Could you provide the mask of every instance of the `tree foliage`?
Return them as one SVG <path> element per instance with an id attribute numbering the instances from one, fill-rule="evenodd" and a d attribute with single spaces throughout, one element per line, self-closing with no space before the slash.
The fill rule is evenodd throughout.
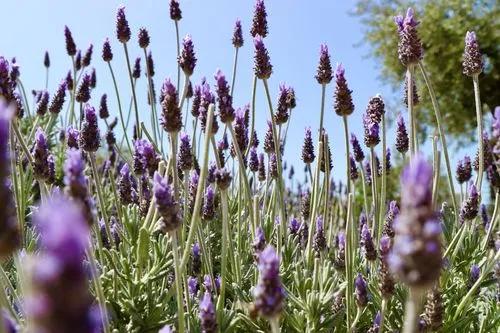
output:
<path id="1" fill-rule="evenodd" d="M 400 104 L 403 104 L 404 74 L 405 69 L 398 59 L 397 54 L 398 35 L 392 18 L 398 14 L 404 14 L 407 8 L 411 6 L 415 9 L 417 18 L 420 22 L 419 31 L 424 50 L 424 63 L 432 79 L 443 114 L 447 133 L 460 141 L 469 140 L 477 124 L 469 119 L 475 119 L 474 97 L 472 80 L 462 74 L 462 56 L 466 31 L 475 30 L 486 62 L 484 71 L 480 78 L 481 97 L 483 105 L 483 112 L 493 112 L 494 107 L 500 104 L 500 0 L 450 0 L 446 1 L 428 0 L 416 1 L 400 0 L 358 0 L 355 15 L 359 16 L 365 27 L 363 43 L 368 43 L 372 50 L 370 55 L 376 58 L 382 67 L 381 78 L 396 90 L 401 92 Z M 420 110 L 417 110 L 422 133 L 434 127 L 434 112 L 422 112 L 432 108 L 423 79 L 417 74 L 417 89 L 421 98 Z"/>

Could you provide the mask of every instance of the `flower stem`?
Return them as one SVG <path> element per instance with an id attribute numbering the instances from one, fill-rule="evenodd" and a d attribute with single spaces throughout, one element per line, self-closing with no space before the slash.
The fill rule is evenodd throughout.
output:
<path id="1" fill-rule="evenodd" d="M 414 288 L 410 288 L 409 293 L 408 299 L 406 303 L 404 321 L 403 333 L 414 333 L 418 332 L 419 307 L 420 299 L 420 292 L 415 290 Z"/>
<path id="2" fill-rule="evenodd" d="M 382 223 L 384 216 L 386 208 L 386 181 L 387 175 L 386 177 L 387 172 L 386 149 L 386 133 L 385 114 L 383 114 L 381 122 L 382 124 L 382 169 L 381 182 L 380 199 L 378 209 L 379 209 L 378 224 L 377 223 L 378 229 L 373 231 L 374 233 L 377 232 L 376 240 L 379 240 L 382 234 L 382 229 L 383 223 Z"/>
<path id="3" fill-rule="evenodd" d="M 254 74 L 252 93 L 252 110 L 251 123 L 250 130 L 249 134 L 250 134 L 248 145 L 245 154 L 247 156 L 252 145 L 252 141 L 254 140 L 253 135 L 254 137 L 255 117 L 255 112 L 256 94 L 257 78 Z"/>
<path id="4" fill-rule="evenodd" d="M 137 138 L 142 138 L 141 131 L 139 117 L 139 113 L 138 108 L 137 101 L 132 73 L 128 51 L 127 44 L 123 43 L 124 50 L 125 54 L 129 76 L 130 82 L 133 98 L 135 111 L 136 125 L 136 130 Z"/>
<path id="5" fill-rule="evenodd" d="M 347 194 L 351 193 L 350 171 L 350 164 L 349 143 L 349 138 L 348 123 L 347 116 L 345 115 L 341 118 L 343 118 L 344 129 L 345 139 L 346 159 L 346 174 Z"/>
<path id="6" fill-rule="evenodd" d="M 372 191 L 373 219 L 372 230 L 374 231 L 379 229 L 377 229 L 378 223 L 377 225 L 378 217 L 378 207 L 377 184 L 377 176 L 378 172 L 377 167 L 375 151 L 373 147 L 370 148 L 371 162 L 371 171 L 372 183 L 371 181 Z"/>
<path id="7" fill-rule="evenodd" d="M 473 76 L 474 92 L 476 113 L 477 123 L 477 135 L 479 155 L 479 160 L 478 173 L 476 181 L 476 185 L 479 193 L 481 193 L 482 181 L 483 176 L 484 172 L 484 157 L 483 132 L 483 120 L 481 107 L 480 92 L 478 74 L 474 74 Z"/>
<path id="8" fill-rule="evenodd" d="M 178 20 L 175 20 L 176 39 L 176 43 L 177 59 L 179 58 L 180 54 L 180 42 L 179 31 Z M 179 90 L 180 86 L 180 66 L 177 60 L 177 90 Z"/>
<path id="9" fill-rule="evenodd" d="M 416 145 L 415 136 L 416 138 L 415 129 L 415 121 L 416 121 L 414 113 L 413 88 L 413 80 L 414 68 L 411 63 L 407 68 L 406 75 L 407 97 L 407 101 L 408 111 L 410 126 L 410 160 L 416 153 Z"/>
<path id="10" fill-rule="evenodd" d="M 157 125 L 156 120 L 157 122 L 156 106 L 153 88 L 152 77 L 150 72 L 149 71 L 148 60 L 147 55 L 146 48 L 143 49 L 144 53 L 144 59 L 146 66 L 146 70 L 148 81 L 148 88 L 149 100 L 151 108 L 152 116 L 152 126 L 154 141 L 157 146 L 158 146 L 158 141 L 157 131 L 158 133 Z"/>
<path id="11" fill-rule="evenodd" d="M 487 248 L 489 239 L 490 239 L 492 232 L 496 229 L 496 225 L 499 219 L 498 214 L 499 207 L 500 203 L 500 191 L 497 190 L 495 197 L 495 201 L 494 210 L 491 219 L 489 227 L 484 241 L 482 246 L 484 251 Z"/>
<path id="12" fill-rule="evenodd" d="M 108 62 L 108 66 L 111 74 L 117 100 L 120 120 L 124 134 L 124 137 L 127 144 L 127 146 L 130 152 L 132 151 L 128 137 L 127 133 L 127 129 L 124 121 L 122 108 L 120 96 L 119 91 L 113 69 L 110 62 Z"/>
<path id="13" fill-rule="evenodd" d="M 184 319 L 184 312 L 182 284 L 182 278 L 181 278 L 183 270 L 179 261 L 178 245 L 177 238 L 177 231 L 171 232 L 172 245 L 172 249 L 174 260 L 174 265 L 176 285 L 176 289 L 178 321 L 178 329 L 179 333 L 184 333 L 185 320 Z"/>
<path id="14" fill-rule="evenodd" d="M 232 77 L 231 83 L 230 94 L 233 98 L 234 101 L 234 95 L 233 95 L 235 83 L 237 69 L 238 55 L 239 47 L 235 47 L 235 52 L 233 64 Z"/>
<path id="15" fill-rule="evenodd" d="M 384 298 L 382 301 L 381 309 L 380 314 L 380 319 L 379 332 L 377 333 L 383 333 L 384 329 L 384 324 L 385 314 L 387 310 L 387 306 L 388 300 Z"/>
<path id="16" fill-rule="evenodd" d="M 346 327 L 351 327 L 352 310 L 354 303 L 353 291 L 354 275 L 353 276 L 354 268 L 354 252 L 355 250 L 353 242 L 354 236 L 355 231 L 353 227 L 352 211 L 353 209 L 352 205 L 353 193 L 348 193 L 347 209 L 346 232 L 346 245 L 345 258 L 346 280 Z"/>

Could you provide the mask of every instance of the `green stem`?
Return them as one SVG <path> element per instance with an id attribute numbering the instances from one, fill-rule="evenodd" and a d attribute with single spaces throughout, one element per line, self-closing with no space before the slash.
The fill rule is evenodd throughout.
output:
<path id="1" fill-rule="evenodd" d="M 249 154 L 250 148 L 251 148 L 254 135 L 255 121 L 255 114 L 256 94 L 257 78 L 254 74 L 252 93 L 252 110 L 250 131 L 249 136 L 250 134 L 247 150 L 246 148 L 245 156 Z"/>
<path id="2" fill-rule="evenodd" d="M 234 101 L 234 95 L 233 95 L 235 83 L 237 69 L 238 55 L 239 47 L 235 47 L 235 52 L 233 64 L 232 77 L 231 83 L 230 94 L 233 98 Z"/>
<path id="3" fill-rule="evenodd" d="M 496 225 L 499 219 L 500 219 L 498 215 L 499 206 L 500 198 L 500 191 L 497 190 L 495 197 L 495 203 L 491 221 L 484 241 L 482 246 L 485 251 L 488 245 L 488 241 L 490 238 L 493 231 L 496 227 Z"/>
<path id="4" fill-rule="evenodd" d="M 359 164 L 360 171 L 362 184 L 363 191 L 364 205 L 365 213 L 367 214 L 369 213 L 368 206 L 368 199 L 366 187 L 365 171 L 363 166 L 362 163 L 362 162 L 357 163 Z"/>
<path id="5" fill-rule="evenodd" d="M 151 108 L 153 119 L 151 126 L 152 125 L 154 141 L 157 146 L 158 146 L 157 128 L 156 123 L 157 118 L 156 113 L 156 109 L 154 97 L 152 78 L 151 74 L 149 71 L 148 60 L 147 55 L 146 48 L 143 49 L 144 53 L 144 61 L 146 65 L 145 65 L 148 81 L 148 88 L 149 100 Z"/>
<path id="6" fill-rule="evenodd" d="M 341 118 L 343 118 L 344 129 L 345 139 L 346 159 L 346 173 L 347 193 L 351 193 L 350 171 L 350 164 L 349 143 L 349 136 L 348 123 L 347 116 L 345 115 Z"/>
<path id="7" fill-rule="evenodd" d="M 136 125 L 136 130 L 137 138 L 141 138 L 142 137 L 141 132 L 138 107 L 133 78 L 132 73 L 128 51 L 127 45 L 128 44 L 124 43 L 123 44 L 127 66 L 132 93 L 133 97 L 135 111 Z"/>
<path id="8" fill-rule="evenodd" d="M 383 333 L 384 329 L 384 325 L 385 315 L 387 310 L 387 306 L 388 300 L 384 298 L 382 301 L 382 303 L 380 313 L 380 319 L 379 332 L 377 333 Z"/>
<path id="9" fill-rule="evenodd" d="M 348 193 L 347 209 L 346 232 L 346 245 L 345 258 L 346 280 L 346 327 L 351 327 L 352 309 L 354 305 L 354 284 L 354 253 L 355 249 L 352 241 L 356 232 L 353 227 L 352 211 L 353 209 L 352 205 L 353 193 Z"/>
<path id="10" fill-rule="evenodd" d="M 178 21 L 177 20 L 173 21 L 175 22 L 176 40 L 176 44 L 177 58 L 175 59 L 179 59 L 180 53 L 180 43 L 179 30 Z M 177 60 L 177 90 L 181 89 L 180 88 L 180 66 Z"/>
<path id="11" fill-rule="evenodd" d="M 183 295 L 182 284 L 182 280 L 181 278 L 183 269 L 179 261 L 178 245 L 177 239 L 177 235 L 176 230 L 170 233 L 172 241 L 172 250 L 174 258 L 174 266 L 176 285 L 176 289 L 178 321 L 178 329 L 179 333 L 184 333 L 185 322 L 184 315 Z"/>
<path id="12" fill-rule="evenodd" d="M 34 166 L 34 162 L 29 150 L 20 131 L 18 126 L 17 119 L 14 119 L 11 124 L 18 142 L 20 145 L 30 165 Z"/>
<path id="13" fill-rule="evenodd" d="M 477 138 L 478 142 L 479 158 L 478 157 L 479 162 L 478 173 L 476 181 L 476 184 L 478 192 L 481 193 L 482 181 L 484 170 L 484 148 L 482 134 L 483 136 L 483 119 L 481 106 L 480 93 L 478 74 L 474 74 L 473 77 L 474 92 L 476 113 L 477 121 Z"/>
<path id="14" fill-rule="evenodd" d="M 101 318 L 104 330 L 105 333 L 109 333 L 111 332 L 109 327 L 107 310 L 106 309 L 106 302 L 99 275 L 97 268 L 97 262 L 95 258 L 92 242 L 90 242 L 90 250 L 86 252 L 89 260 L 94 279 L 93 279 L 95 291 L 97 298 L 101 314 Z"/>
<path id="15" fill-rule="evenodd" d="M 387 164 L 386 157 L 386 133 L 385 114 L 383 114 L 381 123 L 382 125 L 382 169 L 381 182 L 380 199 L 378 209 L 379 209 L 378 224 L 377 223 L 378 229 L 373 231 L 374 233 L 377 232 L 377 240 L 379 240 L 382 234 L 382 229 L 384 216 L 386 208 L 386 172 L 387 174 L 386 165 Z"/>
<path id="16" fill-rule="evenodd" d="M 378 207 L 377 184 L 377 175 L 378 171 L 377 168 L 376 157 L 374 147 L 370 148 L 371 171 L 372 183 L 371 181 L 372 190 L 373 220 L 372 229 L 373 231 L 377 230 L 378 212 L 377 205 Z"/>
<path id="17" fill-rule="evenodd" d="M 122 108 L 119 91 L 117 84 L 117 83 L 113 69 L 110 62 L 108 62 L 108 66 L 111 74 L 117 100 L 119 110 L 119 114 L 120 120 L 124 134 L 125 140 L 130 153 L 132 151 L 129 139 L 128 140 L 127 129 L 124 121 Z"/>
<path id="18" fill-rule="evenodd" d="M 225 302 L 225 290 L 227 275 L 227 257 L 228 249 L 230 245 L 229 236 L 229 226 L 228 199 L 227 190 L 221 190 L 222 214 L 222 236 L 221 257 L 222 255 L 221 264 L 221 284 L 219 297 L 217 305 L 218 318 L 218 322 L 221 323 Z"/>
<path id="19" fill-rule="evenodd" d="M 420 291 L 416 291 L 414 288 L 410 288 L 409 293 L 408 299 L 406 303 L 404 321 L 403 333 L 414 333 L 418 332 L 418 328 L 420 295 Z"/>

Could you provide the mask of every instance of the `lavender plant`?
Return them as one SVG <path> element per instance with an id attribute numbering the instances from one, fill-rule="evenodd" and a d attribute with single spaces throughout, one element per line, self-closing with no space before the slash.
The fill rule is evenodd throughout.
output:
<path id="1" fill-rule="evenodd" d="M 268 42 L 270 16 L 263 0 L 256 1 L 250 33 L 254 44 L 247 50 L 244 43 L 245 30 L 239 18 L 229 33 L 235 51 L 231 79 L 220 70 L 198 82 L 190 82 L 197 71 L 196 44 L 189 35 L 179 40 L 179 25 L 184 15 L 179 1 L 170 0 L 169 14 L 176 27 L 177 78 L 165 78 L 159 90 L 155 88 L 151 33 L 143 26 L 137 31 L 135 44 L 124 6 L 118 8 L 116 18 L 116 41 L 104 40 L 100 59 L 93 58 L 94 44 L 80 51 L 68 26 L 63 30 L 70 69 L 53 93 L 47 90 L 49 73 L 54 67 L 47 52 L 44 57 L 46 87 L 35 91 L 31 101 L 24 92 L 19 64 L 0 56 L 0 180 L 0 302 L 0 332 L 356 332 L 430 331 L 453 332 L 494 332 L 498 325 L 497 305 L 499 256 L 498 223 L 500 216 L 499 182 L 500 108 L 495 114 L 491 126 L 483 126 L 478 81 L 485 65 L 476 34 L 467 32 L 463 61 L 463 74 L 472 78 L 477 110 L 478 151 L 475 163 L 466 155 L 458 164 L 453 178 L 438 101 L 423 64 L 425 40 L 418 37 L 418 22 L 412 9 L 397 17 L 398 57 L 406 69 L 404 101 L 409 113 L 395 114 L 378 94 L 371 97 L 363 114 L 363 133 L 349 133 L 348 117 L 357 111 L 342 63 L 333 70 L 328 46 L 322 43 L 315 77 L 321 88 L 318 131 L 306 127 L 301 154 L 306 180 L 301 182 L 285 159 L 287 131 L 299 100 L 293 87 L 275 83 L 272 70 L 280 65 L 271 62 L 272 44 Z M 420 98 L 431 98 L 437 123 L 433 154 L 427 156 L 418 142 L 415 106 Z M 337 138 L 328 136 L 323 113 L 330 109 L 343 119 L 346 155 L 342 157 L 329 147 Z M 235 89 L 239 53 L 254 53 L 252 92 Z M 127 67 L 129 91 L 120 89 L 113 70 L 117 66 Z M 440 189 L 439 149 L 444 154 L 449 190 Z M 104 94 L 96 97 L 97 75 L 110 75 L 114 86 L 103 88 Z M 416 94 L 417 66 L 430 96 Z M 270 114 L 256 116 L 256 102 L 263 97 Z M 90 66 L 97 61 L 104 61 L 110 73 L 98 73 Z M 268 124 L 260 146 L 255 123 Z M 235 105 L 233 95 L 250 100 L 248 105 Z M 334 78 L 333 99 L 328 101 L 326 89 Z M 335 165 L 344 163 L 347 173 L 338 176 Z M 401 185 L 392 191 L 391 178 L 401 177 Z M 271 97 L 270 86 L 279 90 L 276 106 Z M 140 105 L 136 95 L 145 94 L 148 105 Z M 264 84 L 264 96 L 258 95 L 257 82 Z M 125 59 L 115 57 L 121 43 Z M 491 200 L 486 196 L 486 181 L 490 186 Z M 129 55 L 140 52 L 133 65 Z M 394 127 L 385 119 L 398 117 Z M 456 196 L 454 178 L 462 189 Z M 122 101 L 130 100 L 129 115 Z M 370 150 L 366 157 L 360 141 Z"/>

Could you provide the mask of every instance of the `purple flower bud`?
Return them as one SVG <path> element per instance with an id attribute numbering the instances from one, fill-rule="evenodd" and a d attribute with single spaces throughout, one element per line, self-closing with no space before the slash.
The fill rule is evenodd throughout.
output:
<path id="1" fill-rule="evenodd" d="M 190 170 L 192 167 L 193 158 L 191 149 L 190 138 L 187 134 L 183 132 L 183 133 L 180 134 L 180 143 L 178 157 L 178 166 L 180 170 L 185 171 Z"/>
<path id="2" fill-rule="evenodd" d="M 110 43 L 108 38 L 106 38 L 103 44 L 102 51 L 102 58 L 105 62 L 109 62 L 113 59 L 113 55 Z"/>
<path id="3" fill-rule="evenodd" d="M 257 149 L 254 147 L 253 146 L 250 150 L 249 159 L 249 167 L 250 171 L 255 172 L 257 172 L 259 167 L 259 162 L 258 158 Z"/>
<path id="4" fill-rule="evenodd" d="M 469 188 L 469 194 L 467 198 L 463 203 L 460 212 L 460 219 L 463 221 L 470 221 L 477 217 L 479 206 L 481 199 L 476 187 L 472 182 Z"/>
<path id="5" fill-rule="evenodd" d="M 147 76 L 153 77 L 155 74 L 154 63 L 151 50 L 150 52 L 149 50 L 146 60 L 146 65 L 147 73 L 146 71 Z"/>
<path id="6" fill-rule="evenodd" d="M 193 98 L 191 110 L 191 113 L 193 117 L 198 118 L 199 114 L 199 110 L 201 105 L 201 86 L 197 85 L 195 85 L 193 94 Z"/>
<path id="7" fill-rule="evenodd" d="M 323 219 L 322 216 L 318 216 L 316 220 L 316 226 L 315 233 L 313 236 L 313 248 L 315 252 L 317 257 L 319 257 L 321 253 L 327 249 L 326 239 L 324 233 L 323 223 Z"/>
<path id="8" fill-rule="evenodd" d="M 212 301 L 210 292 L 206 291 L 199 305 L 199 316 L 201 325 L 201 329 L 203 333 L 213 333 L 217 332 L 217 324 L 215 311 L 215 307 Z"/>
<path id="9" fill-rule="evenodd" d="M 288 96 L 288 89 L 285 84 L 280 84 L 279 90 L 280 88 L 280 90 L 277 103 L 277 110 L 274 116 L 275 118 L 276 124 L 279 125 L 283 124 L 287 122 L 289 117 L 288 110 L 288 106 L 287 102 Z"/>
<path id="10" fill-rule="evenodd" d="M 188 289 L 189 295 L 193 298 L 198 294 L 199 288 L 198 278 L 193 276 L 189 276 L 187 280 Z"/>
<path id="11" fill-rule="evenodd" d="M 365 156 L 360 144 L 356 136 L 352 133 L 351 134 L 350 142 L 353 150 L 354 158 L 356 162 L 361 162 L 364 160 Z"/>
<path id="12" fill-rule="evenodd" d="M 354 159 L 354 158 L 351 153 L 350 156 L 350 161 L 349 159 L 350 165 L 350 173 L 349 173 L 351 181 L 355 181 L 358 179 L 359 175 L 355 160 Z"/>
<path id="13" fill-rule="evenodd" d="M 264 317 L 271 318 L 279 316 L 282 311 L 284 305 L 285 291 L 282 285 L 279 273 L 279 258 L 272 246 L 268 245 L 261 253 L 259 257 L 259 262 L 258 266 L 259 270 L 259 281 L 253 292 L 255 309 Z"/>
<path id="14" fill-rule="evenodd" d="M 279 175 L 278 170 L 278 165 L 276 155 L 275 153 L 271 153 L 269 156 L 268 162 L 269 164 L 268 168 L 269 170 L 269 175 L 270 175 L 272 179 L 277 179 Z"/>
<path id="15" fill-rule="evenodd" d="M 145 139 L 139 139 L 134 142 L 134 153 L 133 157 L 134 167 L 134 173 L 138 175 L 142 175 L 147 171 L 151 176 L 158 169 L 158 165 L 160 158 L 154 149 L 153 145 L 149 141 Z"/>
<path id="16" fill-rule="evenodd" d="M 35 133 L 35 143 L 32 151 L 33 163 L 33 169 L 35 177 L 40 180 L 47 180 L 49 175 L 49 167 L 47 161 L 49 156 L 49 152 L 47 140 L 46 135 L 40 126 Z"/>
<path id="17" fill-rule="evenodd" d="M 192 248 L 191 265 L 191 270 L 192 274 L 197 275 L 201 274 L 201 264 L 202 264 L 201 260 L 201 256 L 199 243 L 194 243 Z"/>
<path id="18" fill-rule="evenodd" d="M 129 165 L 125 163 L 122 167 L 120 171 L 120 178 L 118 184 L 118 192 L 121 203 L 125 205 L 136 203 L 138 198 L 137 197 L 138 195 L 136 190 L 134 187 L 135 180 L 130 173 Z"/>
<path id="19" fill-rule="evenodd" d="M 205 221 L 210 221 L 214 219 L 215 215 L 215 193 L 214 189 L 212 185 L 208 185 L 205 191 L 204 202 L 203 201 L 202 214 L 202 219 Z"/>
<path id="20" fill-rule="evenodd" d="M 419 22 L 414 19 L 414 13 L 412 8 L 408 8 L 406 15 L 404 18 L 400 15 L 395 17 L 395 23 L 397 24 L 399 36 L 400 37 L 398 45 L 398 56 L 401 63 L 405 66 L 419 62 L 422 58 L 423 51 L 421 42 L 416 28 Z"/>
<path id="21" fill-rule="evenodd" d="M 66 88 L 66 84 L 65 80 L 62 80 L 57 90 L 52 99 L 48 108 L 49 112 L 52 114 L 59 114 L 63 106 L 65 100 Z"/>
<path id="22" fill-rule="evenodd" d="M 154 177 L 154 182 L 153 189 L 155 198 L 156 206 L 160 215 L 162 218 L 162 229 L 168 232 L 172 232 L 176 230 L 182 223 L 182 219 L 180 215 L 180 209 L 174 197 L 173 189 L 166 179 L 160 176 L 159 172 L 155 172 Z"/>
<path id="23" fill-rule="evenodd" d="M 170 17 L 172 20 L 177 21 L 181 20 L 182 16 L 182 12 L 179 6 L 179 4 L 178 0 L 171 0 L 170 3 Z"/>
<path id="24" fill-rule="evenodd" d="M 11 173 L 10 167 L 11 163 L 11 153 L 9 150 L 9 135 L 10 117 L 13 113 L 7 107 L 5 103 L 0 102 L 0 232 L 3 236 L 0 239 L 0 258 L 5 259 L 21 244 L 19 229 L 16 216 L 16 208 L 12 191 L 8 184 L 8 180 Z"/>
<path id="25" fill-rule="evenodd" d="M 215 174 L 217 186 L 222 190 L 226 190 L 230 185 L 232 178 L 229 171 L 224 168 L 216 170 Z"/>
<path id="26" fill-rule="evenodd" d="M 391 153 L 390 148 L 386 148 L 386 155 L 385 157 L 386 161 L 385 170 L 387 176 L 390 172 L 392 168 L 391 159 Z M 380 170 L 381 174 L 383 170 Z"/>
<path id="27" fill-rule="evenodd" d="M 184 72 L 187 77 L 192 76 L 197 60 L 194 50 L 194 45 L 190 35 L 186 35 L 183 40 L 182 50 L 179 56 L 178 61 L 179 65 Z"/>
<path id="28" fill-rule="evenodd" d="M 72 91 L 74 87 L 74 83 L 71 71 L 68 71 L 67 75 L 65 79 L 66 83 L 66 88 L 67 86 L 68 91 Z"/>
<path id="29" fill-rule="evenodd" d="M 150 43 L 150 37 L 148 31 L 146 30 L 147 29 L 143 27 L 139 29 L 138 38 L 139 47 L 144 49 L 148 47 Z"/>
<path id="30" fill-rule="evenodd" d="M 483 68 L 483 63 L 482 56 L 477 39 L 476 35 L 474 31 L 467 31 L 465 39 L 465 46 L 463 56 L 463 73 L 468 76 L 478 75 L 482 72 Z"/>
<path id="31" fill-rule="evenodd" d="M 96 72 L 95 68 L 92 68 L 90 78 L 89 84 L 90 88 L 94 89 L 95 88 L 97 83 L 96 80 Z"/>
<path id="32" fill-rule="evenodd" d="M 135 79 L 139 79 L 141 75 L 141 68 L 140 64 L 141 62 L 141 58 L 139 57 L 138 56 L 135 60 L 133 69 L 132 73 L 132 77 Z"/>
<path id="33" fill-rule="evenodd" d="M 366 115 L 370 118 L 372 123 L 380 123 L 382 119 L 382 117 L 385 113 L 385 105 L 380 95 L 376 95 L 376 96 L 371 98 L 368 103 L 368 105 L 366 111 Z"/>
<path id="34" fill-rule="evenodd" d="M 352 101 L 352 95 L 351 97 L 352 90 L 349 89 L 345 77 L 345 70 L 342 64 L 338 64 L 335 72 L 336 84 L 334 95 L 335 102 L 334 107 L 336 114 L 340 116 L 347 116 L 353 113 L 354 109 L 354 105 Z"/>
<path id="35" fill-rule="evenodd" d="M 439 276 L 442 267 L 441 242 L 441 226 L 432 205 L 432 187 L 433 169 L 422 156 L 417 155 L 403 171 L 401 179 L 402 192 L 401 197 L 401 211 L 394 223 L 395 236 L 393 250 L 388 259 L 390 269 L 403 282 L 410 286 L 427 286 L 433 283 Z"/>
<path id="36" fill-rule="evenodd" d="M 81 50 L 78 50 L 74 59 L 74 64 L 76 71 L 80 71 L 82 68 L 82 62 L 81 64 L 82 59 Z"/>
<path id="37" fill-rule="evenodd" d="M 67 142 L 68 147 L 78 149 L 79 135 L 79 131 L 71 126 L 69 126 L 66 132 Z"/>
<path id="38" fill-rule="evenodd" d="M 128 22 L 126 18 L 125 12 L 125 8 L 124 6 L 120 6 L 117 11 L 116 20 L 116 35 L 118 40 L 122 43 L 126 43 L 130 40 L 131 34 L 131 33 Z"/>
<path id="39" fill-rule="evenodd" d="M 74 56 L 76 53 L 76 45 L 72 36 L 72 34 L 70 30 L 66 25 L 64 31 L 65 36 L 66 50 L 68 55 L 70 56 Z"/>
<path id="40" fill-rule="evenodd" d="M 265 249 L 266 245 L 266 240 L 265 235 L 263 229 L 259 226 L 256 231 L 256 234 L 254 239 L 252 245 L 254 252 L 254 256 L 256 260 L 258 260 L 260 253 Z"/>
<path id="41" fill-rule="evenodd" d="M 99 132 L 97 116 L 94 108 L 87 103 L 84 108 L 84 113 L 85 117 L 82 125 L 79 140 L 79 144 L 82 149 L 87 152 L 96 152 L 100 145 L 100 132 Z"/>
<path id="42" fill-rule="evenodd" d="M 356 277 L 354 282 L 355 288 L 355 299 L 358 306 L 358 307 L 363 308 L 367 306 L 368 302 L 368 293 L 366 281 L 360 273 L 358 273 L 357 277 Z"/>
<path id="43" fill-rule="evenodd" d="M 476 282 L 479 278 L 481 273 L 480 267 L 476 264 L 473 264 L 471 267 L 470 272 L 469 279 L 467 283 L 468 288 L 470 289 Z"/>
<path id="44" fill-rule="evenodd" d="M 266 180 L 266 168 L 264 159 L 264 155 L 262 152 L 259 156 L 259 160 L 258 177 L 259 181 L 263 182 L 264 181 Z"/>
<path id="45" fill-rule="evenodd" d="M 323 130 L 322 139 L 323 144 L 324 142 L 324 147 L 323 154 L 319 157 L 320 159 L 319 164 L 320 162 L 320 171 L 324 173 L 326 172 L 326 167 L 328 166 L 328 170 L 331 171 L 333 167 L 332 156 L 328 138 L 328 135 L 325 130 Z M 329 155 L 328 156 L 328 165 L 326 163 L 326 158 L 325 154 Z"/>
<path id="46" fill-rule="evenodd" d="M 225 76 L 219 68 L 215 74 L 216 86 L 217 100 L 219 108 L 219 116 L 221 121 L 226 124 L 232 122 L 235 116 L 234 111 L 232 104 L 232 98 L 230 94 L 230 89 L 225 77 Z"/>
<path id="47" fill-rule="evenodd" d="M 243 38 L 241 22 L 238 18 L 235 23 L 232 40 L 232 43 L 235 48 L 239 48 L 243 46 L 244 42 Z"/>
<path id="48" fill-rule="evenodd" d="M 109 112 L 107 102 L 107 94 L 103 94 L 101 97 L 100 102 L 99 113 L 99 117 L 102 119 L 107 119 L 109 116 Z"/>
<path id="49" fill-rule="evenodd" d="M 193 88 L 191 80 L 190 81 L 189 79 L 187 88 L 186 93 L 186 99 L 189 99 L 193 97 L 194 91 L 193 93 Z"/>
<path id="50" fill-rule="evenodd" d="M 392 201 L 389 203 L 389 207 L 387 213 L 385 217 L 385 221 L 384 226 L 383 233 L 393 239 L 394 235 L 393 223 L 395 219 L 399 214 L 399 209 L 398 205 L 396 201 Z"/>
<path id="51" fill-rule="evenodd" d="M 82 62 L 82 67 L 86 67 L 90 65 L 92 57 L 93 49 L 93 44 L 90 44 L 83 57 L 82 56 L 81 64 Z"/>
<path id="52" fill-rule="evenodd" d="M 76 91 L 76 95 L 75 98 L 77 102 L 82 103 L 86 103 L 90 100 L 91 96 L 90 93 L 91 83 L 92 79 L 90 74 L 86 73 L 82 76 L 81 82 Z"/>
<path id="53" fill-rule="evenodd" d="M 267 19 L 267 15 L 265 5 L 263 0 L 257 0 L 255 5 L 252 26 L 250 33 L 251 33 L 252 37 L 256 37 L 258 35 L 264 38 L 268 35 Z"/>
<path id="54" fill-rule="evenodd" d="M 499 169 L 497 166 L 493 165 L 489 165 L 486 170 L 487 176 L 487 178 L 490 184 L 494 189 L 498 190 L 500 187 L 500 174 Z"/>
<path id="55" fill-rule="evenodd" d="M 470 157 L 466 155 L 463 160 L 459 160 L 457 164 L 456 171 L 456 177 L 457 181 L 461 184 L 468 182 L 471 179 L 472 175 L 472 166 L 471 162 Z"/>
<path id="56" fill-rule="evenodd" d="M 196 197 L 197 190 L 199 181 L 199 175 L 197 171 L 195 170 L 191 170 L 189 181 L 188 198 L 187 197 L 188 203 L 188 207 L 190 212 L 193 213 Z"/>
<path id="57" fill-rule="evenodd" d="M 289 228 L 290 234 L 294 236 L 298 234 L 300 226 L 300 224 L 296 218 L 294 217 L 293 216 L 290 220 L 289 224 Z"/>
<path id="58" fill-rule="evenodd" d="M 40 96 L 36 105 L 36 114 L 40 116 L 44 116 L 47 113 L 49 100 L 49 95 L 48 91 L 45 90 L 41 92 L 39 96 Z"/>
<path id="59" fill-rule="evenodd" d="M 264 151 L 268 154 L 275 152 L 275 146 L 273 134 L 273 130 L 272 123 L 271 121 L 267 121 L 267 128 L 264 139 Z M 307 128 L 306 130 L 306 139 L 307 137 Z"/>
<path id="60" fill-rule="evenodd" d="M 44 58 L 44 66 L 48 69 L 50 66 L 50 59 L 48 51 L 45 51 Z"/>
<path id="61" fill-rule="evenodd" d="M 406 153 L 408 151 L 409 145 L 409 140 L 407 131 L 404 119 L 401 114 L 399 114 L 397 120 L 396 141 L 395 145 L 397 150 L 402 154 Z"/>
<path id="62" fill-rule="evenodd" d="M 320 44 L 320 55 L 317 73 L 315 77 L 318 83 L 324 85 L 329 84 L 332 79 L 332 68 L 327 44 Z"/>
<path id="63" fill-rule="evenodd" d="M 18 119 L 22 119 L 24 116 L 24 107 L 21 95 L 16 91 L 13 92 L 14 105 L 16 110 L 15 114 Z"/>
<path id="64" fill-rule="evenodd" d="M 370 261 L 374 261 L 377 257 L 377 252 L 375 246 L 373 242 L 372 236 L 367 224 L 366 222 L 362 227 L 360 245 L 362 246 L 366 259 Z"/>
<path id="65" fill-rule="evenodd" d="M 270 61 L 269 53 L 264 44 L 261 35 L 254 36 L 254 47 L 255 51 L 254 56 L 254 72 L 258 79 L 267 79 L 271 76 L 273 67 Z"/>
<path id="66" fill-rule="evenodd" d="M 182 115 L 178 105 L 178 94 L 176 89 L 169 79 L 166 79 L 162 87 L 162 91 L 163 99 L 161 100 L 162 110 L 163 110 L 162 115 L 161 123 L 165 131 L 169 133 L 176 133 L 180 131 L 182 127 Z"/>

